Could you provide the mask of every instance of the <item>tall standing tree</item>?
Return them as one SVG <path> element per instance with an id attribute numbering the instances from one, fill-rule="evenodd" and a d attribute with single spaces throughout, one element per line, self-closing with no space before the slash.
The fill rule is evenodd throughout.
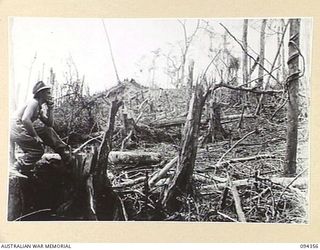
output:
<path id="1" fill-rule="evenodd" d="M 260 64 L 258 74 L 258 85 L 261 86 L 263 85 L 264 76 L 263 78 L 264 72 L 264 66 L 265 48 L 265 32 L 267 21 L 268 20 L 264 19 L 262 21 L 260 35 L 260 56 L 259 54 Z"/>
<path id="2" fill-rule="evenodd" d="M 243 28 L 243 49 L 244 47 L 243 54 L 243 62 L 242 66 L 243 76 L 243 84 L 247 84 L 248 80 L 248 58 L 247 53 L 248 45 L 247 41 L 248 27 L 248 19 L 244 19 Z"/>
<path id="3" fill-rule="evenodd" d="M 288 98 L 287 113 L 287 124 L 288 122 L 287 132 L 286 159 L 284 169 L 284 175 L 292 175 L 296 174 L 297 142 L 298 144 L 298 120 L 299 102 L 298 98 L 299 86 L 299 76 L 300 72 L 299 67 L 299 43 L 300 23 L 300 19 L 290 19 L 290 32 L 288 60 L 289 75 L 287 81 Z"/>
<path id="4" fill-rule="evenodd" d="M 286 73 L 285 58 L 286 58 L 285 53 L 285 48 L 286 47 L 282 46 L 281 51 L 282 68 L 282 79 L 285 79 L 286 77 Z M 286 28 L 285 20 L 283 19 L 281 19 L 281 31 L 282 33 L 285 32 Z"/>

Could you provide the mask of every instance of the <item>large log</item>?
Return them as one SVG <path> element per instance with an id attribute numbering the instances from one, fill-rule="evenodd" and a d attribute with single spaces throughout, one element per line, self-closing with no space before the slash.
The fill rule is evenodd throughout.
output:
<path id="1" fill-rule="evenodd" d="M 160 154 L 151 152 L 147 152 L 129 151 L 121 152 L 123 151 L 112 151 L 109 153 L 108 160 L 109 162 L 115 164 L 156 164 L 160 162 L 161 162 L 162 158 Z"/>

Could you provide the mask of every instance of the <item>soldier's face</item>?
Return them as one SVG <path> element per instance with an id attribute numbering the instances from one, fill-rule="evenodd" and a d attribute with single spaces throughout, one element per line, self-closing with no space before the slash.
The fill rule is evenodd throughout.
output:
<path id="1" fill-rule="evenodd" d="M 43 93 L 43 97 L 45 100 L 49 100 L 51 97 L 51 89 L 45 89 Z"/>

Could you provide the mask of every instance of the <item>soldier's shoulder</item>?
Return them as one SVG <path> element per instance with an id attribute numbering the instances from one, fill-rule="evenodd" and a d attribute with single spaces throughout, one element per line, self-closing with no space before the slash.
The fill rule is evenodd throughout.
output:
<path id="1" fill-rule="evenodd" d="M 29 100 L 27 104 L 28 106 L 36 108 L 39 106 L 39 101 L 37 99 L 33 98 Z"/>

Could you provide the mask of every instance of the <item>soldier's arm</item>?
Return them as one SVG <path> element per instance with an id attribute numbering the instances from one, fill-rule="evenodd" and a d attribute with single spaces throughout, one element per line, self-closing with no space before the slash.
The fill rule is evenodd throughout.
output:
<path id="1" fill-rule="evenodd" d="M 33 126 L 32 118 L 37 110 L 38 106 L 38 102 L 34 99 L 28 103 L 23 113 L 21 120 L 23 124 L 30 136 L 35 137 L 37 137 L 38 136 Z"/>

